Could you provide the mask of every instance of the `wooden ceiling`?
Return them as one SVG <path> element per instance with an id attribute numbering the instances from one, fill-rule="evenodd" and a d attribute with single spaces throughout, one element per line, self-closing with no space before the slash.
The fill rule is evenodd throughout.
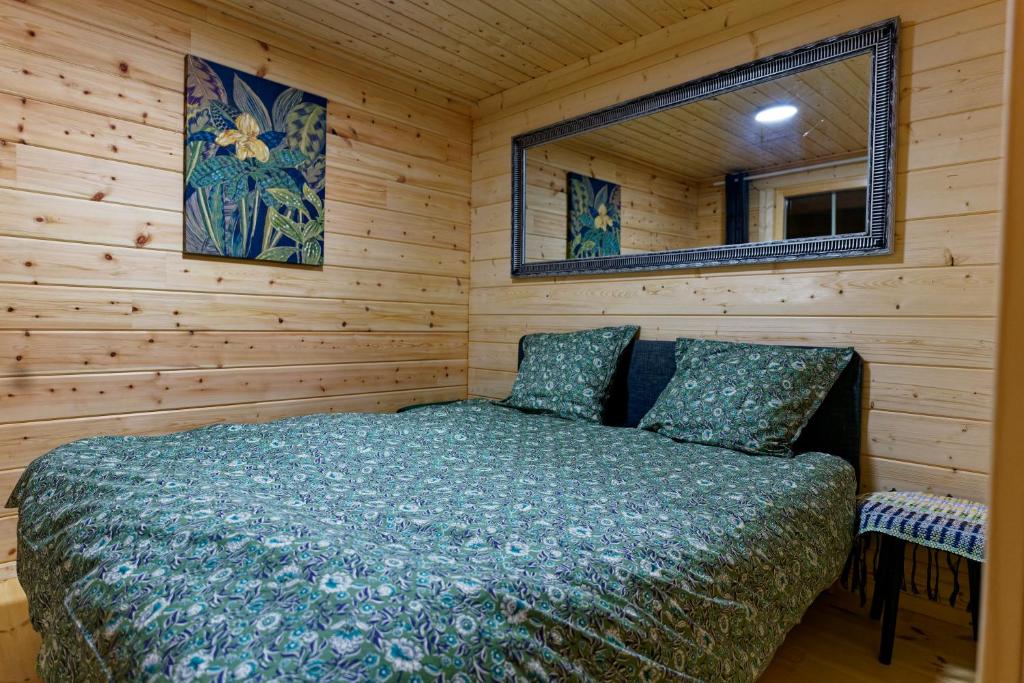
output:
<path id="1" fill-rule="evenodd" d="M 560 68 L 723 4 L 726 0 L 458 0 L 198 0 L 203 4 L 302 37 L 323 48 L 360 56 L 417 78 L 463 100 L 474 102 Z"/>
<path id="2" fill-rule="evenodd" d="M 846 158 L 865 153 L 867 144 L 870 55 L 853 58 L 690 104 L 553 143 L 598 158 L 602 152 L 610 152 L 672 175 L 697 181 L 719 179 L 728 172 L 777 170 L 826 160 Z M 793 104 L 799 112 L 789 121 L 763 125 L 753 120 L 757 111 L 776 104 Z"/>

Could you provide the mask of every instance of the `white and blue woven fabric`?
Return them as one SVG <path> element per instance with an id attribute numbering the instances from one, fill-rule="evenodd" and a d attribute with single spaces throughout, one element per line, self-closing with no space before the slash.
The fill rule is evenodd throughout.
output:
<path id="1" fill-rule="evenodd" d="M 858 534 L 876 532 L 895 537 L 930 548 L 947 552 L 980 562 L 984 561 L 986 510 L 986 504 L 959 498 L 945 497 L 921 492 L 889 491 L 864 494 L 858 499 Z"/>

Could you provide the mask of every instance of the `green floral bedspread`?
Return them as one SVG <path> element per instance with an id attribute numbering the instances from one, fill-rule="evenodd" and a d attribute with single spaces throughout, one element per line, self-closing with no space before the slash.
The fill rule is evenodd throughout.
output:
<path id="1" fill-rule="evenodd" d="M 679 444 L 659 435 L 522 413 L 479 400 L 390 414 L 313 415 L 254 425 L 220 425 L 161 437 L 94 437 L 63 446 L 32 463 L 10 501 L 20 506 L 19 577 L 29 597 L 33 623 L 44 638 L 39 670 L 48 681 L 323 680 L 327 681 L 616 680 L 752 680 L 817 594 L 838 576 L 851 542 L 855 488 L 852 468 L 836 457 L 810 453 L 793 459 L 748 456 L 713 447 Z"/>

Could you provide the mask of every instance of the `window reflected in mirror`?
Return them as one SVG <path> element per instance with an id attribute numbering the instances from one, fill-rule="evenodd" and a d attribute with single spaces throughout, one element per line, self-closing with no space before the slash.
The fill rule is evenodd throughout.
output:
<path id="1" fill-rule="evenodd" d="M 856 233 L 864 231 L 866 217 L 866 191 L 862 188 L 856 188 L 786 196 L 783 203 L 783 214 L 780 221 L 783 229 L 782 238 L 787 239 Z"/>
<path id="2" fill-rule="evenodd" d="M 867 182 L 872 54 L 863 53 L 770 80 L 528 148 L 525 165 L 525 261 L 568 260 L 860 233 L 867 231 Z"/>

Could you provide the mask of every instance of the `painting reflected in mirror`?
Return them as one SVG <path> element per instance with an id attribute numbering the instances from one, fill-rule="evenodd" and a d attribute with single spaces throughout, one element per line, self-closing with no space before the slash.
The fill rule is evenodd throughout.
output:
<path id="1" fill-rule="evenodd" d="M 688 266 L 885 252 L 891 250 L 891 132 L 895 124 L 891 55 L 884 48 L 892 46 L 894 22 L 861 30 L 859 37 L 882 31 L 873 50 L 854 40 L 849 53 L 817 60 L 811 45 L 803 65 L 789 53 L 775 76 L 752 79 L 749 85 L 707 89 L 708 96 L 686 98 L 674 107 L 655 102 L 645 114 L 642 99 L 630 110 L 602 112 L 537 132 L 520 142 L 521 184 L 516 192 L 521 248 L 513 274 L 532 274 Z M 559 266 L 531 269 L 532 265 L 564 262 Z M 834 38 L 833 47 L 854 34 Z M 627 258 L 658 254 L 660 259 Z"/>

